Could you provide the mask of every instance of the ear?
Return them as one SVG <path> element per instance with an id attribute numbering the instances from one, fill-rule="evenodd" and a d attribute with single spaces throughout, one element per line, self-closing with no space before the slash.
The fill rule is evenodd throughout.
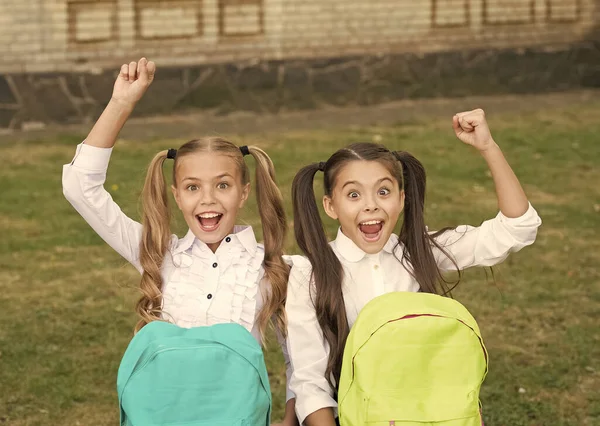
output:
<path id="1" fill-rule="evenodd" d="M 250 194 L 251 188 L 250 183 L 247 183 L 247 184 L 243 186 L 241 196 L 240 202 L 239 204 L 239 208 L 242 208 L 245 203 L 247 200 Z"/>
<path id="2" fill-rule="evenodd" d="M 336 213 L 334 205 L 331 197 L 327 195 L 323 197 L 323 206 L 326 213 L 329 217 L 335 220 L 339 219 L 338 218 L 338 214 Z"/>
<path id="3" fill-rule="evenodd" d="M 181 210 L 180 199 L 177 189 L 175 186 L 171 185 L 171 189 L 174 197 L 179 209 Z"/>
<path id="4" fill-rule="evenodd" d="M 400 192 L 400 211 L 401 213 L 404 209 L 405 205 L 405 192 L 406 191 L 402 190 Z"/>

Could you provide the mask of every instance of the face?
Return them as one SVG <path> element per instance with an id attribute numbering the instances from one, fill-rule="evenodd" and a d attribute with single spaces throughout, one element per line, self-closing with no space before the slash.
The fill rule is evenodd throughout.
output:
<path id="1" fill-rule="evenodd" d="M 377 253 L 382 250 L 394 229 L 404 205 L 404 191 L 400 190 L 399 183 L 382 163 L 375 161 L 356 160 L 345 164 L 339 172 L 331 196 L 324 196 L 324 207 L 328 216 L 339 221 L 343 233 L 365 252 L 371 254 Z"/>
<path id="2" fill-rule="evenodd" d="M 182 212 L 187 224 L 197 238 L 208 245 L 214 252 L 226 235 L 232 233 L 238 211 L 244 204 L 248 197 L 250 189 L 249 184 L 242 184 L 240 171 L 230 156 L 217 154 L 213 153 L 196 153 L 187 155 L 178 160 L 176 175 L 176 186 L 172 187 L 173 193 L 179 208 Z"/>

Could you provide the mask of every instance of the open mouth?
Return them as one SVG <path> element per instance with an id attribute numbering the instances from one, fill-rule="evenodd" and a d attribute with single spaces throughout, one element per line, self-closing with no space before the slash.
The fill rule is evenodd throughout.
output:
<path id="1" fill-rule="evenodd" d="M 364 239 L 368 242 L 374 242 L 378 241 L 381 235 L 384 222 L 379 220 L 371 220 L 369 221 L 361 222 L 358 227 Z"/>
<path id="2" fill-rule="evenodd" d="M 215 230 L 219 227 L 220 221 L 223 215 L 223 214 L 215 212 L 206 212 L 198 215 L 196 217 L 202 230 L 205 232 L 211 232 Z"/>

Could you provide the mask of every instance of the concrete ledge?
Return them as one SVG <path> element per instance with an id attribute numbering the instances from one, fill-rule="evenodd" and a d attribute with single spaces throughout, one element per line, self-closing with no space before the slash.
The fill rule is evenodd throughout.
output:
<path id="1" fill-rule="evenodd" d="M 166 68 L 159 69 L 154 85 L 136 110 L 136 115 L 144 116 L 196 110 L 222 115 L 238 111 L 248 111 L 264 114 L 276 114 L 284 111 L 307 110 L 332 106 L 360 106 L 373 105 L 397 100 L 478 95 L 539 93 L 600 87 L 600 42 L 583 42 L 561 50 L 528 49 L 449 52 L 424 55 L 406 54 L 376 57 L 372 56 L 310 60 L 279 61 Z M 66 73 L 38 74 L 0 74 L 0 129 L 23 129 L 51 124 L 91 123 L 97 118 L 111 95 L 115 72 L 107 71 L 98 74 Z"/>

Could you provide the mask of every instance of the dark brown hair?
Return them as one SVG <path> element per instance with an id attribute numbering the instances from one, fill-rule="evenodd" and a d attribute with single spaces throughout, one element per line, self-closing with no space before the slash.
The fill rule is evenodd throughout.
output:
<path id="1" fill-rule="evenodd" d="M 436 242 L 435 238 L 450 228 L 443 229 L 433 234 L 428 233 L 424 220 L 424 208 L 426 184 L 426 176 L 424 167 L 415 157 L 404 151 L 391 152 L 382 145 L 371 143 L 357 143 L 338 150 L 324 163 L 315 163 L 302 168 L 294 178 L 292 189 L 295 237 L 300 248 L 308 258 L 312 265 L 315 295 L 311 294 L 317 318 L 330 349 L 326 373 L 326 377 L 335 391 L 339 383 L 343 353 L 349 330 L 342 290 L 343 272 L 341 263 L 328 243 L 323 224 L 319 214 L 313 186 L 314 176 L 318 170 L 324 171 L 324 191 L 326 196 L 331 196 L 337 177 L 344 166 L 351 161 L 377 161 L 384 165 L 397 180 L 400 188 L 405 191 L 405 204 L 403 214 L 403 222 L 399 235 L 399 242 L 394 252 L 399 261 L 403 263 L 419 284 L 422 292 L 447 295 L 460 280 L 460 275 L 455 282 L 447 281 L 437 266 L 432 249 L 436 247 L 454 262 L 447 252 Z M 404 248 L 399 258 L 398 254 L 400 243 Z"/>
<path id="2" fill-rule="evenodd" d="M 264 261 L 265 277 L 270 282 L 270 288 L 263 293 L 265 303 L 257 318 L 261 335 L 265 336 L 266 329 L 271 319 L 278 331 L 285 335 L 286 325 L 284 309 L 289 272 L 289 268 L 282 257 L 287 225 L 282 195 L 275 181 L 275 171 L 272 161 L 264 151 L 254 146 L 249 146 L 248 151 L 256 161 L 256 170 L 255 185 L 262 225 L 265 251 Z M 142 294 L 136 309 L 141 319 L 136 327 L 136 331 L 151 321 L 161 319 L 162 292 L 162 284 L 161 268 L 169 247 L 171 233 L 170 228 L 170 209 L 168 203 L 167 188 L 162 165 L 167 158 L 167 150 L 158 153 L 149 166 L 142 194 L 142 218 L 143 230 L 140 251 L 140 261 L 143 271 L 140 287 Z M 215 137 L 188 141 L 178 149 L 173 168 L 173 185 L 177 184 L 175 176 L 179 158 L 198 152 L 213 152 L 217 154 L 229 156 L 239 169 L 243 186 L 250 182 L 250 173 L 239 147 L 227 140 Z"/>

